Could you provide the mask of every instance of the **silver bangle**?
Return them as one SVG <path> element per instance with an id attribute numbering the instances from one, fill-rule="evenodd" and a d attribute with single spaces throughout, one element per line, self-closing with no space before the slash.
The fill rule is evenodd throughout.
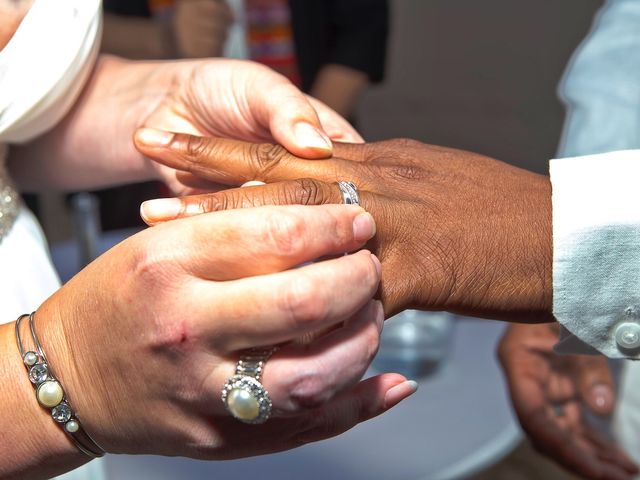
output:
<path id="1" fill-rule="evenodd" d="M 36 390 L 36 399 L 41 406 L 49 410 L 54 421 L 63 429 L 80 451 L 93 458 L 103 457 L 105 452 L 82 427 L 80 420 L 71 407 L 62 386 L 54 374 L 52 368 L 49 363 L 36 333 L 34 318 L 34 313 L 21 315 L 16 321 L 15 330 L 17 345 L 24 364 L 28 372 L 30 380 Z M 20 330 L 20 324 L 24 318 L 28 318 L 29 328 L 34 346 L 34 350 L 25 351 Z"/>

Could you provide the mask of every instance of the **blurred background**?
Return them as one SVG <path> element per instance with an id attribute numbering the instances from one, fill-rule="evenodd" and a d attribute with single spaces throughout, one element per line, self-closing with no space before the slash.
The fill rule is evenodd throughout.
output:
<path id="1" fill-rule="evenodd" d="M 354 122 L 367 141 L 401 137 L 476 151 L 537 172 L 546 172 L 561 135 L 564 112 L 555 92 L 571 54 L 588 31 L 601 0 L 289 0 L 179 0 L 129 1 L 107 0 L 103 51 L 131 58 L 159 58 L 225 56 L 256 59 L 280 71 Z M 503 325 L 480 326 L 468 319 L 434 318 L 434 331 L 424 333 L 405 328 L 386 344 L 438 340 L 430 350 L 438 354 L 431 359 L 400 358 L 421 383 L 421 390 L 399 409 L 340 438 L 284 454 L 233 462 L 209 463 L 175 459 L 112 457 L 108 462 L 111 479 L 162 479 L 254 475 L 267 479 L 331 478 L 340 479 L 564 479 L 570 477 L 540 457 L 524 442 L 514 419 L 494 353 Z M 68 197 L 52 195 L 32 199 L 52 244 L 52 254 L 63 279 L 69 278 L 83 263 L 139 227 L 138 208 L 142 200 L 168 194 L 162 185 L 153 183 Z M 377 363 L 378 370 L 393 366 L 394 352 Z M 428 362 L 429 368 L 416 368 L 416 362 Z"/>

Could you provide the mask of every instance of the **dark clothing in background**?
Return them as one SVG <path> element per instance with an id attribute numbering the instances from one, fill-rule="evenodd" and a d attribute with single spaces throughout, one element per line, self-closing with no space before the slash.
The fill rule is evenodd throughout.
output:
<path id="1" fill-rule="evenodd" d="M 380 82 L 384 75 L 386 56 L 386 47 L 389 28 L 389 11 L 388 0 L 289 0 L 291 12 L 298 66 L 302 81 L 303 90 L 309 91 L 320 69 L 327 64 L 338 64 L 366 73 L 372 83 Z"/>
<path id="2" fill-rule="evenodd" d="M 150 17 L 151 15 L 147 0 L 104 0 L 103 5 L 105 11 L 115 14 L 129 16 Z"/>

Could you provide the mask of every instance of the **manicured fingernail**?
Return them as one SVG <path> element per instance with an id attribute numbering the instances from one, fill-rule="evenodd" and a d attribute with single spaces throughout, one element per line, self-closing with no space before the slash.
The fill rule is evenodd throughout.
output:
<path id="1" fill-rule="evenodd" d="M 304 147 L 309 148 L 317 149 L 329 152 L 332 152 L 332 145 L 330 140 L 326 136 L 313 126 L 307 123 L 299 123 L 294 126 L 294 134 L 299 144 Z"/>
<path id="2" fill-rule="evenodd" d="M 614 401 L 613 397 L 613 393 L 610 387 L 606 385 L 602 384 L 598 384 L 591 388 L 591 393 L 593 400 L 595 406 L 599 409 L 605 411 L 609 411 L 613 406 Z"/>
<path id="3" fill-rule="evenodd" d="M 252 180 L 247 182 L 242 185 L 241 184 L 241 188 L 247 187 L 260 186 L 265 185 L 265 182 L 260 181 L 256 180 Z"/>
<path id="4" fill-rule="evenodd" d="M 393 387 L 386 392 L 384 402 L 384 408 L 389 409 L 393 407 L 399 403 L 406 398 L 414 394 L 418 389 L 418 382 L 411 380 L 409 380 Z"/>
<path id="5" fill-rule="evenodd" d="M 359 213 L 354 219 L 353 224 L 354 239 L 359 242 L 364 242 L 369 240 L 375 235 L 376 231 L 376 225 L 372 215 L 367 212 Z"/>
<path id="6" fill-rule="evenodd" d="M 136 133 L 135 138 L 137 143 L 150 147 L 165 147 L 170 144 L 175 134 L 165 131 L 147 128 L 141 128 Z"/>
<path id="7" fill-rule="evenodd" d="M 380 262 L 376 255 L 372 254 L 371 253 L 371 258 L 376 268 L 378 275 L 380 276 L 382 272 L 382 267 Z"/>
<path id="8" fill-rule="evenodd" d="M 179 215 L 182 209 L 182 202 L 177 198 L 166 198 L 164 199 L 157 199 L 146 201 L 141 204 L 140 211 L 141 216 L 147 223 L 154 223 L 174 219 Z"/>

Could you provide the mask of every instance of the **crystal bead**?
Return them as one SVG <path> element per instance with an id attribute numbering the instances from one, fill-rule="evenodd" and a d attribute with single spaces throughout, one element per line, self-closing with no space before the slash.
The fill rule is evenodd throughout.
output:
<path id="1" fill-rule="evenodd" d="M 52 409 L 51 413 L 54 420 L 59 423 L 65 423 L 70 420 L 72 413 L 70 408 L 66 403 L 61 403 Z"/>
<path id="2" fill-rule="evenodd" d="M 29 371 L 29 377 L 32 383 L 39 384 L 43 382 L 47 379 L 48 375 L 48 367 L 44 364 L 35 364 Z"/>

